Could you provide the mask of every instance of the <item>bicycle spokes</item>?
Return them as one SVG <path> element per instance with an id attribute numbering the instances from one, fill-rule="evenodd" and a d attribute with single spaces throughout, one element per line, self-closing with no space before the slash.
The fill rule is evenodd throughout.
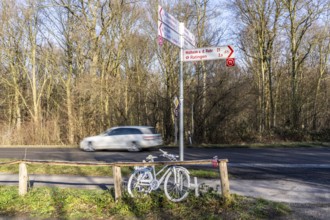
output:
<path id="1" fill-rule="evenodd" d="M 170 172 L 166 178 L 165 180 L 164 187 L 165 193 L 168 198 L 172 201 L 177 202 L 181 201 L 187 197 L 189 192 L 190 178 L 188 173 L 182 170 L 175 170 L 171 172 Z"/>
<path id="2" fill-rule="evenodd" d="M 151 191 L 150 184 L 147 183 L 151 181 L 148 179 L 146 179 L 150 176 L 143 174 L 145 173 L 135 172 L 137 173 L 133 173 L 129 179 L 128 184 L 128 190 L 129 194 L 133 197 L 139 197 L 144 194 L 148 193 Z"/>

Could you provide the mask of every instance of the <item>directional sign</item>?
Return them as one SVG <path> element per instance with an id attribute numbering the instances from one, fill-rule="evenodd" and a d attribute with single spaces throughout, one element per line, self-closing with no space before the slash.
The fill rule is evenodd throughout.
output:
<path id="1" fill-rule="evenodd" d="M 181 47 L 180 40 L 180 35 L 178 33 L 174 31 L 164 23 L 163 23 L 160 21 L 158 21 L 158 36 L 161 36 L 159 37 L 164 38 L 174 44 L 179 47 Z"/>
<path id="2" fill-rule="evenodd" d="M 186 42 L 187 43 L 188 43 L 192 46 L 187 47 L 185 46 L 184 48 L 187 49 L 195 48 L 196 47 L 196 43 L 195 36 L 186 28 L 184 28 L 184 30 L 183 34 L 185 42 L 184 42 L 186 46 Z"/>
<path id="3" fill-rule="evenodd" d="M 183 44 L 184 42 L 183 49 L 192 49 L 196 47 L 192 45 L 187 41 L 185 39 L 184 41 Z"/>
<path id="4" fill-rule="evenodd" d="M 180 33 L 180 22 L 173 16 L 168 13 L 160 6 L 158 6 L 158 20 L 165 24 L 174 31 L 178 34 Z"/>
<path id="5" fill-rule="evenodd" d="M 188 29 L 184 27 L 183 22 L 182 24 L 183 28 L 184 29 L 180 30 L 180 24 L 181 24 L 175 17 L 168 13 L 160 6 L 158 6 L 158 36 L 159 36 L 158 40 L 160 45 L 164 44 L 163 43 L 162 39 L 164 38 L 179 47 L 181 47 L 180 40 L 180 35 L 184 36 L 183 37 L 183 48 L 188 49 L 195 48 L 196 46 L 196 42 L 195 37 Z"/>
<path id="6" fill-rule="evenodd" d="M 225 59 L 234 58 L 234 51 L 232 47 L 233 46 L 224 46 L 220 47 L 215 47 L 201 48 L 191 49 L 187 49 L 183 51 L 183 60 L 184 62 L 195 61 L 212 60 L 221 59 Z"/>

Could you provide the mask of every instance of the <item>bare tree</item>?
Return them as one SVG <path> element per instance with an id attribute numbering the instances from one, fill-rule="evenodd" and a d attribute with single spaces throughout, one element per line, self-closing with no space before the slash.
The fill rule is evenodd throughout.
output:
<path id="1" fill-rule="evenodd" d="M 255 77 L 255 84 L 257 88 L 258 118 L 259 132 L 263 132 L 265 128 L 269 129 L 275 125 L 275 119 L 274 86 L 273 78 L 275 78 L 273 70 L 273 64 L 272 60 L 274 51 L 274 43 L 279 31 L 279 22 L 281 14 L 281 5 L 280 1 L 275 1 L 259 0 L 255 1 L 241 0 L 233 2 L 238 11 L 240 17 L 244 24 L 244 35 L 241 35 L 241 46 L 243 51 L 251 61 L 249 68 L 251 68 Z"/>
<path id="2" fill-rule="evenodd" d="M 312 83 L 311 84 L 312 87 L 311 90 L 312 91 L 309 96 L 311 100 L 310 102 L 312 107 L 310 111 L 311 113 L 311 128 L 315 131 L 319 130 L 324 127 L 321 125 L 323 120 L 325 119 L 324 115 L 327 104 L 327 96 L 321 88 L 322 86 L 326 85 L 326 73 L 327 73 L 330 56 L 330 30 L 327 24 L 327 20 L 320 26 L 316 26 L 316 25 L 312 28 L 316 34 L 315 36 L 313 33 L 313 38 L 315 46 L 312 49 L 310 57 L 307 61 L 310 65 L 311 78 Z"/>
<path id="3" fill-rule="evenodd" d="M 309 30 L 313 24 L 318 18 L 323 8 L 324 1 L 316 1 L 294 0 L 282 0 L 288 21 L 287 29 L 287 33 L 290 40 L 290 64 L 291 86 L 291 124 L 294 129 L 299 129 L 301 124 L 300 118 L 301 110 L 303 103 L 301 95 L 300 77 L 303 73 L 302 67 L 311 50 L 313 45 L 311 41 L 306 43 L 305 39 Z"/>

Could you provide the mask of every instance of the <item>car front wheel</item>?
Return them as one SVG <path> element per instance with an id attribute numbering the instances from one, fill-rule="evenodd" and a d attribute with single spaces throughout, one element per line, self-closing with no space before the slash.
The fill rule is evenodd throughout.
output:
<path id="1" fill-rule="evenodd" d="M 131 142 L 129 145 L 128 151 L 131 151 L 136 152 L 141 151 L 142 148 L 141 147 L 139 144 L 135 142 Z"/>
<path id="2" fill-rule="evenodd" d="M 88 142 L 86 148 L 85 146 L 84 151 L 92 152 L 95 151 L 94 146 L 93 148 L 93 143 L 92 142 Z"/>

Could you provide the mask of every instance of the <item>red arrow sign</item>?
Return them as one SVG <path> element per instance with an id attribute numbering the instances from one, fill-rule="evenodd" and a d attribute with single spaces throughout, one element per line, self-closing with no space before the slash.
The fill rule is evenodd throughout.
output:
<path id="1" fill-rule="evenodd" d="M 231 51 L 227 58 L 230 58 L 231 56 L 234 52 L 234 51 L 230 45 L 228 45 L 228 47 L 230 50 Z"/>

